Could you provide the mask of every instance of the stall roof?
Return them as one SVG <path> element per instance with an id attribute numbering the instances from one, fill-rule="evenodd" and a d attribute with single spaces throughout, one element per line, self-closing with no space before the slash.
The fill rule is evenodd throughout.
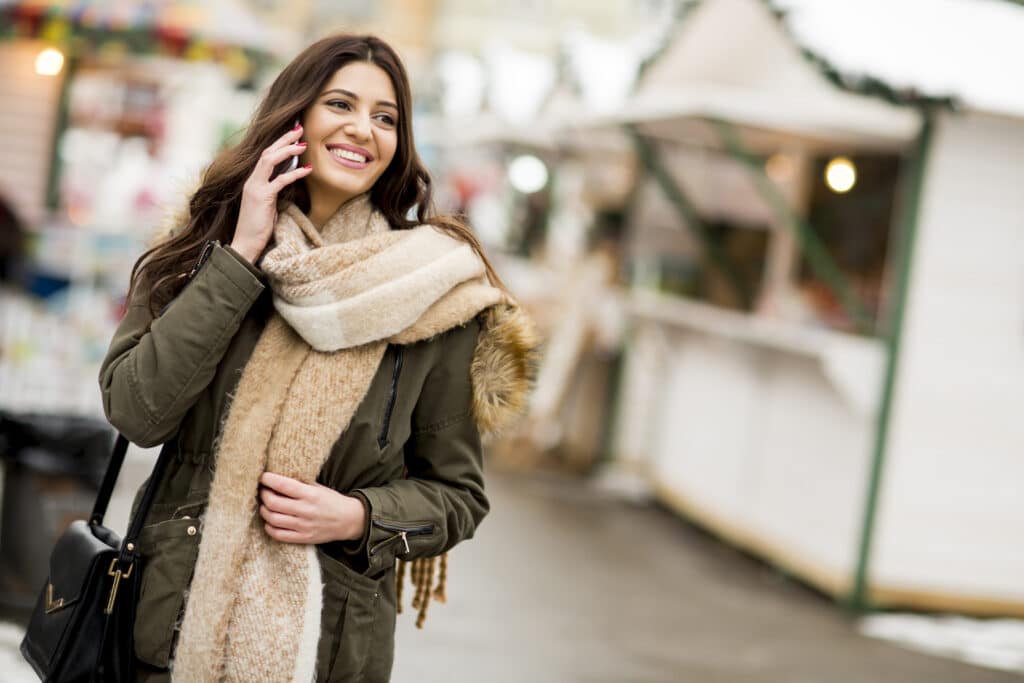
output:
<path id="1" fill-rule="evenodd" d="M 808 56 L 844 86 L 855 90 L 888 88 L 895 100 L 921 98 L 950 99 L 970 109 L 1024 118 L 1024 91 L 1019 80 L 1024 61 L 1024 5 L 1006 0 L 861 0 L 843 3 L 826 0 L 772 0 L 771 5 L 779 10 L 786 28 Z"/>
<path id="2" fill-rule="evenodd" d="M 778 131 L 812 140 L 835 140 L 864 145 L 903 145 L 915 136 L 920 117 L 912 109 L 837 88 L 819 67 L 806 58 L 770 5 L 762 0 L 705 0 L 689 13 L 685 22 L 656 58 L 645 68 L 632 95 L 617 114 L 594 123 L 637 122 L 646 124 L 692 118 L 719 118 L 755 128 Z"/>
<path id="3" fill-rule="evenodd" d="M 1024 117 L 1024 90 L 1012 82 L 1024 57 L 1024 5 L 1007 0 L 860 0 L 854 4 L 824 0 L 700 0 L 685 3 L 677 23 L 667 27 L 662 48 L 647 59 L 633 90 L 619 104 L 597 111 L 563 76 L 534 122 L 518 128 L 496 118 L 471 125 L 451 124 L 446 139 L 463 144 L 467 141 L 502 140 L 547 147 L 598 143 L 594 136 L 625 123 L 640 124 L 649 135 L 713 144 L 715 139 L 699 122 L 715 117 L 740 125 L 752 146 L 769 148 L 792 142 L 809 149 L 848 145 L 860 148 L 902 148 L 914 138 L 921 120 L 913 105 L 929 102 L 959 105 L 973 110 Z M 600 146 L 622 147 L 613 140 Z"/>

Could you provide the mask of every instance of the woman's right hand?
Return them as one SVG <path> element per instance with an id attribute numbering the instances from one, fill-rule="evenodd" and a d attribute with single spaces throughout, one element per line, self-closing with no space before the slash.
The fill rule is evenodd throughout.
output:
<path id="1" fill-rule="evenodd" d="M 231 246 L 236 251 L 253 263 L 259 258 L 271 237 L 277 217 L 277 194 L 286 186 L 311 173 L 311 166 L 301 166 L 292 171 L 282 173 L 271 180 L 274 168 L 291 157 L 302 154 L 305 150 L 306 143 L 300 142 L 302 127 L 297 125 L 264 150 L 252 173 L 244 184 L 237 224 Z"/>

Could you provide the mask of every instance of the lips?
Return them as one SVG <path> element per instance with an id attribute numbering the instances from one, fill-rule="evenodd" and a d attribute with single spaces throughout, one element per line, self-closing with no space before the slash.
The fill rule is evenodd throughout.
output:
<path id="1" fill-rule="evenodd" d="M 336 143 L 326 145 L 328 150 L 345 150 L 363 156 L 367 162 L 373 161 L 374 157 L 365 149 L 354 145 Z"/>

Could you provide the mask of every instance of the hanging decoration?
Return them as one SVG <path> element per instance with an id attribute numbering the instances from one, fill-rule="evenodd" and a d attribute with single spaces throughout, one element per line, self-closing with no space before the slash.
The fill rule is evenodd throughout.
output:
<path id="1" fill-rule="evenodd" d="M 259 70 L 275 61 L 280 44 L 271 30 L 258 27 L 254 21 L 231 21 L 233 15 L 222 6 L 194 1 L 145 0 L 130 2 L 118 0 L 28 0 L 0 5 L 0 39 L 39 39 L 69 57 L 117 60 L 128 54 L 150 54 L 194 61 L 215 61 L 223 64 L 237 81 L 249 79 Z"/>

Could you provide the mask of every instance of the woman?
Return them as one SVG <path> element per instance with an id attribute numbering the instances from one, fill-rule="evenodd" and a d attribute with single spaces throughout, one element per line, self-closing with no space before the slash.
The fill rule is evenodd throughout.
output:
<path id="1" fill-rule="evenodd" d="M 130 440 L 144 447 L 162 443 L 176 453 L 139 540 L 143 577 L 134 637 L 141 680 L 207 681 L 388 681 L 403 569 L 409 561 L 421 623 L 431 596 L 443 599 L 444 552 L 473 533 L 489 507 L 483 488 L 480 437 L 522 407 L 534 345 L 529 325 L 504 290 L 470 230 L 452 217 L 431 216 L 431 180 L 418 159 L 412 140 L 410 87 L 396 52 L 374 36 L 336 36 L 314 43 L 289 64 L 271 86 L 242 141 L 213 160 L 191 201 L 181 229 L 142 255 L 133 272 L 130 304 L 101 368 L 100 381 L 107 418 Z M 437 587 L 433 582 L 436 556 L 441 556 Z M 286 169 L 294 156 L 302 166 Z"/>

